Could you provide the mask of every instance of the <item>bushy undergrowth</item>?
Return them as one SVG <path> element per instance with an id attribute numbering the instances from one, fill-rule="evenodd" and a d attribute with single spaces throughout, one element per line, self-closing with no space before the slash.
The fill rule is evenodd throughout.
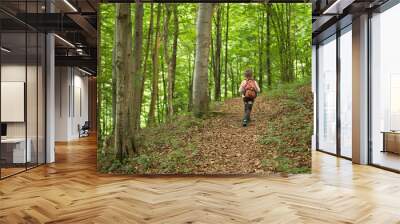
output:
<path id="1" fill-rule="evenodd" d="M 267 92 L 267 99 L 273 102 L 270 104 L 275 105 L 272 109 L 272 113 L 269 114 L 267 120 L 268 124 L 265 135 L 260 138 L 259 142 L 266 145 L 269 150 L 273 150 L 274 158 L 265 158 L 262 163 L 264 166 L 272 168 L 278 172 L 289 173 L 305 173 L 310 172 L 311 164 L 311 141 L 313 118 L 313 100 L 311 90 L 311 85 L 308 83 L 293 83 L 279 86 Z"/>
<path id="2" fill-rule="evenodd" d="M 195 118 L 189 115 L 181 115 L 164 124 L 154 127 L 142 129 L 136 139 L 136 145 L 138 152 L 136 156 L 121 161 L 110 153 L 108 153 L 107 146 L 103 146 L 103 150 L 98 154 L 98 162 L 100 172 L 109 173 L 119 173 L 160 174 L 177 174 L 179 173 L 186 174 L 191 172 L 191 168 L 194 164 L 198 150 L 194 145 L 190 143 L 192 133 L 201 128 L 203 120 Z"/>

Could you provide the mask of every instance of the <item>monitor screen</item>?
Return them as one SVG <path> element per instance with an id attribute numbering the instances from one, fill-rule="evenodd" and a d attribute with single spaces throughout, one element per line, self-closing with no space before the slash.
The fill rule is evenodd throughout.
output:
<path id="1" fill-rule="evenodd" d="M 7 136 L 7 124 L 5 123 L 1 123 L 1 136 Z"/>

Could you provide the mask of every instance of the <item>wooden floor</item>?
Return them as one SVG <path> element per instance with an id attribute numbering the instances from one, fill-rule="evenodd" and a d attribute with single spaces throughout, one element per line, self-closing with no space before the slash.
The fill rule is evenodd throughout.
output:
<path id="1" fill-rule="evenodd" d="M 4 177 L 11 176 L 11 175 L 25 171 L 27 169 L 24 167 L 22 168 L 18 167 L 16 168 L 12 167 L 8 167 L 6 168 L 0 168 L 1 170 L 1 175 L 2 179 Z"/>
<path id="2" fill-rule="evenodd" d="M 393 153 L 389 152 L 383 152 L 376 150 L 375 150 L 373 154 L 373 160 L 374 164 L 375 164 L 393 169 L 398 170 L 400 170 L 400 155 L 398 154 Z"/>
<path id="3" fill-rule="evenodd" d="M 96 173 L 96 146 L 93 138 L 88 138 L 83 141 L 57 145 L 57 163 L 40 167 L 7 179 L 0 181 L 0 223 L 164 223 L 331 223 L 366 223 L 377 224 L 400 223 L 400 175 L 372 167 L 353 165 L 348 161 L 317 152 L 313 153 L 313 174 L 284 177 L 275 176 L 265 177 L 250 177 L 222 178 L 210 177 L 154 178 L 100 175 Z"/>

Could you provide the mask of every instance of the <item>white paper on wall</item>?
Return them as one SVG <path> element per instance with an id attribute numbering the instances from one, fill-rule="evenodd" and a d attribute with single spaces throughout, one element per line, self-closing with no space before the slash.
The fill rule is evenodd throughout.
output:
<path id="1" fill-rule="evenodd" d="M 1 82 L 1 122 L 24 122 L 24 107 L 25 89 L 24 82 Z"/>

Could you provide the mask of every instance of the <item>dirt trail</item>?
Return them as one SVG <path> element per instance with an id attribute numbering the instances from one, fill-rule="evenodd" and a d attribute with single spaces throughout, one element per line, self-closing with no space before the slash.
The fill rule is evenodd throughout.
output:
<path id="1" fill-rule="evenodd" d="M 215 116 L 205 121 L 205 127 L 197 140 L 197 144 L 200 152 L 200 161 L 197 166 L 193 169 L 193 173 L 222 174 L 237 174 L 260 173 L 270 172 L 262 169 L 262 159 L 266 157 L 267 152 L 265 145 L 258 143 L 259 137 L 264 134 L 267 126 L 267 121 L 266 116 L 271 110 L 271 106 L 265 97 L 261 96 L 256 99 L 253 109 L 251 118 L 252 120 L 247 127 L 242 127 L 243 107 L 242 99 L 236 98 L 227 100 L 216 108 Z"/>

